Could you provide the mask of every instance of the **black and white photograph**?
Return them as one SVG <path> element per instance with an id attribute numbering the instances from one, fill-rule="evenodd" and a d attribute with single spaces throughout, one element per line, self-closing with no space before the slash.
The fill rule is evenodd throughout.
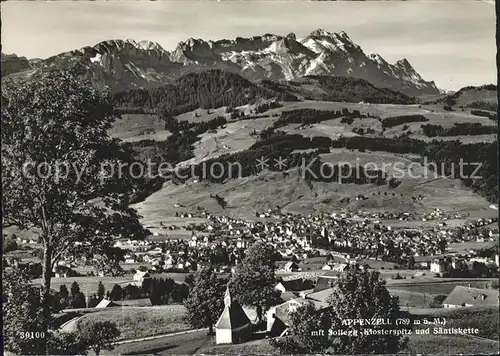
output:
<path id="1" fill-rule="evenodd" d="M 327 1 L 285 0 L 111 0 L 39 1 L 9 0 L 1 2 L 1 60 L 2 338 L 4 355 L 458 355 L 499 355 L 498 69 L 497 39 L 499 3 L 487 0 Z"/>

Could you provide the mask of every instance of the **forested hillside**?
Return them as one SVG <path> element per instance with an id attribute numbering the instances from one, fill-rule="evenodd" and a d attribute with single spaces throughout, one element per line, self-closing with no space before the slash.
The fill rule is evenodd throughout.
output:
<path id="1" fill-rule="evenodd" d="M 181 77 L 171 84 L 152 89 L 135 89 L 115 94 L 114 99 L 115 106 L 118 112 L 137 113 L 160 113 L 165 118 L 177 115 L 199 108 L 209 109 L 226 106 L 233 107 L 254 103 L 259 100 L 275 98 L 280 101 L 299 101 L 298 97 L 302 97 L 306 100 L 341 101 L 354 103 L 362 101 L 370 103 L 395 104 L 415 104 L 415 99 L 404 94 L 390 89 L 378 88 L 365 80 L 356 78 L 342 77 L 313 76 L 297 82 L 282 82 L 266 80 L 254 83 L 234 73 L 218 70 L 210 70 L 202 72 L 190 73 Z"/>
<path id="2" fill-rule="evenodd" d="M 114 102 L 118 110 L 137 113 L 144 112 L 161 111 L 165 117 L 177 115 L 199 108 L 216 108 L 224 106 L 234 107 L 253 103 L 258 100 L 275 98 L 285 101 L 297 101 L 297 97 L 286 92 L 261 87 L 236 74 L 219 70 L 210 70 L 204 72 L 192 73 L 182 76 L 173 84 L 151 89 L 137 89 L 119 93 L 114 96 Z"/>
<path id="3" fill-rule="evenodd" d="M 416 99 L 400 92 L 385 88 L 380 88 L 375 86 L 366 80 L 352 77 L 315 76 L 308 76 L 307 79 L 311 80 L 321 89 L 326 92 L 319 98 L 313 98 L 316 100 L 354 102 L 358 102 L 363 101 L 368 103 L 385 104 L 414 104 Z"/>

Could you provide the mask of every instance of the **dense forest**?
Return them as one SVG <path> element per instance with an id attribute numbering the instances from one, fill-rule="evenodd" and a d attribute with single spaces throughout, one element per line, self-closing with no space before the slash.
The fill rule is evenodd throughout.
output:
<path id="1" fill-rule="evenodd" d="M 319 88 L 324 90 L 325 94 L 318 94 L 319 98 L 315 96 L 310 98 L 316 100 L 347 102 L 361 102 L 381 104 L 416 104 L 416 99 L 408 96 L 400 92 L 385 88 L 379 88 L 364 79 L 349 77 L 319 76 L 308 76 L 305 78 L 313 79 Z"/>
<path id="2" fill-rule="evenodd" d="M 497 112 L 498 108 L 498 104 L 496 102 L 476 101 L 471 103 L 466 106 L 468 108 L 483 110 L 495 112 Z"/>
<path id="3" fill-rule="evenodd" d="M 161 117 L 169 117 L 181 114 L 199 108 L 217 108 L 225 106 L 234 107 L 254 103 L 259 100 L 275 98 L 279 101 L 298 101 L 297 94 L 301 92 L 300 83 L 286 82 L 282 83 L 265 80 L 255 83 L 248 80 L 236 74 L 220 70 L 210 70 L 202 72 L 190 73 L 177 79 L 174 83 L 151 89 L 137 89 L 116 93 L 113 98 L 116 113 L 159 113 Z M 331 101 L 380 103 L 401 104 L 414 104 L 416 99 L 399 92 L 383 88 L 378 88 L 363 79 L 344 77 L 312 76 L 304 80 L 313 82 L 320 90 L 309 99 Z"/>
<path id="4" fill-rule="evenodd" d="M 422 125 L 423 132 L 427 137 L 444 136 L 472 135 L 494 134 L 498 132 L 498 126 L 485 126 L 480 123 L 455 123 L 453 127 L 444 128 L 440 125 L 436 125 L 430 124 Z"/>
<path id="5" fill-rule="evenodd" d="M 471 114 L 478 116 L 486 117 L 491 119 L 492 120 L 497 121 L 497 113 L 481 110 L 471 110 Z"/>
<path id="6" fill-rule="evenodd" d="M 151 89 L 136 89 L 118 93 L 114 95 L 114 105 L 120 112 L 149 112 L 156 111 L 162 117 L 174 116 L 200 108 L 208 109 L 226 106 L 235 107 L 255 102 L 260 99 L 267 99 L 276 98 L 281 101 L 298 101 L 297 97 L 286 92 L 273 90 L 259 86 L 236 74 L 219 70 L 210 70 L 206 72 L 190 73 L 179 78 L 173 84 Z"/>
<path id="7" fill-rule="evenodd" d="M 409 115 L 397 116 L 386 118 L 381 120 L 382 126 L 384 129 L 393 127 L 402 124 L 414 122 L 425 122 L 430 121 L 423 115 L 417 114 L 415 115 Z"/>
<path id="8" fill-rule="evenodd" d="M 341 109 L 343 110 L 331 111 L 312 109 L 299 109 L 282 112 L 280 117 L 273 126 L 274 129 L 290 124 L 299 124 L 303 125 L 310 124 L 316 124 L 330 119 L 343 118 L 341 122 L 351 124 L 355 118 L 365 118 L 371 116 L 367 115 L 361 114 L 359 110 L 350 111 L 346 108 Z"/>

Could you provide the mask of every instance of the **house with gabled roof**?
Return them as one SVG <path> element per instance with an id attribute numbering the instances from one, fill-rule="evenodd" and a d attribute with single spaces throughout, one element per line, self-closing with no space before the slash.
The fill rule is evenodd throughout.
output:
<path id="1" fill-rule="evenodd" d="M 462 286 L 456 286 L 443 302 L 444 308 L 456 308 L 460 307 L 483 306 L 499 306 L 499 291 L 494 289 L 488 289 L 474 288 Z"/>
<path id="2" fill-rule="evenodd" d="M 216 336 L 216 344 L 226 344 L 241 343 L 252 339 L 252 325 L 250 320 L 237 300 L 232 299 L 229 289 L 227 287 L 224 300 L 225 307 L 215 326 Z"/>
<path id="3" fill-rule="evenodd" d="M 145 281 L 150 280 L 151 278 L 150 274 L 146 271 L 136 270 L 136 272 L 133 277 L 133 281 L 136 286 L 141 287 Z"/>
<path id="4" fill-rule="evenodd" d="M 298 297 L 287 301 L 279 305 L 274 306 L 269 309 L 267 313 L 267 330 L 270 336 L 278 336 L 282 335 L 285 330 L 291 325 L 291 313 L 295 312 L 298 308 L 307 304 L 312 304 L 316 310 L 319 310 L 330 307 L 327 303 L 320 302 L 315 300 L 310 300 L 300 297 Z"/>
<path id="5" fill-rule="evenodd" d="M 291 262 L 287 262 L 283 268 L 284 271 L 291 272 L 300 271 L 300 269 L 297 263 L 293 262 L 289 261 Z"/>
<path id="6" fill-rule="evenodd" d="M 104 298 L 94 307 L 98 309 L 104 308 L 113 307 L 119 305 L 114 302 L 108 299 Z"/>

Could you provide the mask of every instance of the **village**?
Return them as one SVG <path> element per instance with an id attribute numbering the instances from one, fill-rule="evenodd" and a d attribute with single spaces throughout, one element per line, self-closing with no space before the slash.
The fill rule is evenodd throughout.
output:
<path id="1" fill-rule="evenodd" d="M 499 305 L 498 286 L 494 287 L 493 278 L 498 278 L 499 255 L 495 244 L 498 238 L 497 218 L 470 220 L 464 225 L 450 227 L 446 221 L 462 217 L 437 210 L 419 217 L 408 214 L 376 214 L 364 212 L 343 212 L 306 216 L 280 213 L 279 209 L 270 209 L 264 213 L 256 212 L 256 221 L 251 221 L 201 212 L 179 214 L 180 218 L 205 217 L 206 223 L 178 226 L 161 224 L 166 232 L 164 236 L 157 232 L 144 241 L 117 240 L 113 246 L 124 251 L 124 266 L 137 265 L 141 266 L 126 272 L 132 274 L 130 280 L 118 283 L 124 288 L 131 285 L 139 288 L 153 279 L 174 273 L 183 274 L 192 273 L 211 264 L 221 276 L 229 276 L 245 255 L 245 250 L 256 241 L 263 241 L 272 245 L 277 254 L 276 273 L 277 281 L 275 289 L 280 295 L 281 302 L 266 312 L 264 329 L 255 327 L 258 323 L 255 309 L 240 304 L 227 289 L 224 299 L 224 309 L 215 326 L 215 344 L 239 344 L 259 338 L 285 336 L 291 324 L 291 313 L 301 306 L 312 304 L 318 311 L 329 307 L 328 299 L 332 293 L 332 282 L 348 270 L 351 265 L 364 265 L 379 272 L 387 280 L 389 291 L 397 296 L 405 286 L 419 281 L 421 288 L 425 289 L 425 283 L 443 283 L 450 292 L 441 298 L 439 307 L 448 309 L 471 306 L 494 307 Z M 96 311 L 119 306 L 133 305 L 152 306 L 149 300 L 142 299 L 133 304 L 133 300 L 113 301 L 109 294 L 87 311 Z M 54 269 L 55 280 L 62 279 L 78 280 L 76 272 L 69 272 L 84 260 L 61 261 Z M 435 227 L 421 230 L 391 227 L 391 222 L 417 220 L 435 220 Z M 169 239 L 168 232 L 182 230 L 191 232 L 185 239 Z M 455 250 L 451 246 L 477 246 Z M 399 301 L 402 307 L 409 305 L 407 301 Z M 429 293 L 430 301 L 435 294 Z M 462 277 L 464 282 L 457 282 Z"/>
<path id="2" fill-rule="evenodd" d="M 209 264 L 215 265 L 220 273 L 229 273 L 243 256 L 246 248 L 256 241 L 266 241 L 273 246 L 278 256 L 278 269 L 285 273 L 299 272 L 302 266 L 308 270 L 326 271 L 333 270 L 335 261 L 345 264 L 383 262 L 392 263 L 395 270 L 418 269 L 441 274 L 475 262 L 490 266 L 498 265 L 498 250 L 487 253 L 478 248 L 452 250 L 448 247 L 474 243 L 478 246 L 489 246 L 498 240 L 497 218 L 470 220 L 464 225 L 454 226 L 446 224 L 449 219 L 464 218 L 458 214 L 448 214 L 438 209 L 418 217 L 408 213 L 394 214 L 359 212 L 344 212 L 306 216 L 281 213 L 277 207 L 266 212 L 257 212 L 258 221 L 250 221 L 226 216 L 212 215 L 204 211 L 178 214 L 187 219 L 194 217 L 204 217 L 207 223 L 190 224 L 183 226 L 161 224 L 165 234 L 156 232 L 144 240 L 119 239 L 113 246 L 123 251 L 122 267 L 140 265 L 151 273 L 168 272 L 192 272 Z M 84 258 L 68 258 L 58 262 L 53 271 L 56 278 L 78 276 L 80 267 L 92 262 Z M 407 220 L 436 221 L 435 226 L 427 229 L 393 228 L 391 224 Z M 180 229 L 187 230 L 186 238 L 178 239 L 169 237 L 169 233 Z M 16 238 L 18 244 L 36 246 L 37 242 L 31 239 Z M 23 261 L 6 256 L 6 264 L 19 264 Z M 105 272 L 90 270 L 91 274 L 103 277 Z M 132 269 L 125 272 L 136 272 Z"/>

